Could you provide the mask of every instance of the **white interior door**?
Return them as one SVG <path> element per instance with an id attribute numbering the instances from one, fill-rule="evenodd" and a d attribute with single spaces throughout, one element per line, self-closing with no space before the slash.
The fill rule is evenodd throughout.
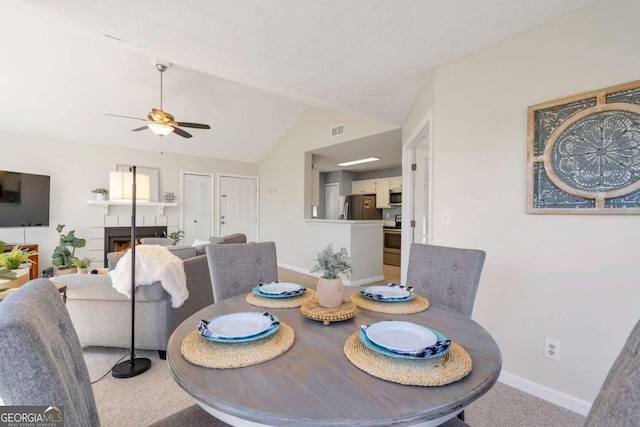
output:
<path id="1" fill-rule="evenodd" d="M 338 220 L 340 212 L 339 205 L 339 183 L 332 183 L 330 184 L 325 184 L 324 188 L 324 192 L 325 198 L 324 203 L 325 219 Z"/>
<path id="2" fill-rule="evenodd" d="M 190 245 L 197 239 L 202 240 L 206 240 L 213 235 L 212 228 L 213 221 L 212 206 L 212 201 L 213 177 L 208 175 L 189 173 L 183 173 L 183 230 L 185 234 L 182 244 Z"/>
<path id="3" fill-rule="evenodd" d="M 223 236 L 234 233 L 244 233 L 247 237 L 247 241 L 251 242 L 257 240 L 257 178 L 252 178 L 225 176 L 220 176 L 219 184 L 220 184 L 219 202 L 220 210 L 219 227 L 220 231 L 219 235 Z"/>

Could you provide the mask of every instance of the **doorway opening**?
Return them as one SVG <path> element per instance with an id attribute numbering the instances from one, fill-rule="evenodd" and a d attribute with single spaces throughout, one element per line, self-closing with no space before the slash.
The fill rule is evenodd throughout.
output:
<path id="1" fill-rule="evenodd" d="M 335 220 L 339 219 L 340 213 L 340 187 L 339 183 L 324 184 L 324 208 L 325 218 L 328 219 Z"/>
<path id="2" fill-rule="evenodd" d="M 434 240 L 431 232 L 433 221 L 432 205 L 433 189 L 433 163 L 434 159 L 432 137 L 432 112 L 428 111 L 403 146 L 403 176 L 402 235 L 401 273 L 404 284 L 408 265 L 410 247 L 412 243 L 430 243 Z"/>

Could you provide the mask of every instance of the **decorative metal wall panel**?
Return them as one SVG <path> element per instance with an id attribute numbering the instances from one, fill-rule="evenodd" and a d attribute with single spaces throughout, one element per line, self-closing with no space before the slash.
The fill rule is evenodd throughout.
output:
<path id="1" fill-rule="evenodd" d="M 528 189 L 527 212 L 547 214 L 640 214 L 640 80 L 625 84 L 560 99 L 529 107 L 528 112 Z"/>

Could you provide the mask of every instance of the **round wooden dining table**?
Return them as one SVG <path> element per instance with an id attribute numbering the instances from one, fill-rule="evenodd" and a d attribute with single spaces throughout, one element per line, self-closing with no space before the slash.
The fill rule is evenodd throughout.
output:
<path id="1" fill-rule="evenodd" d="M 501 354 L 498 346 L 489 333 L 476 322 L 444 306 L 432 303 L 428 309 L 419 313 L 407 315 L 386 314 L 359 309 L 354 318 L 325 326 L 321 322 L 304 317 L 299 308 L 279 309 L 266 309 L 253 306 L 246 302 L 244 294 L 208 306 L 185 320 L 171 335 L 167 350 L 167 359 L 174 379 L 199 405 L 217 418 L 233 426 L 299 426 L 304 427 L 349 426 L 373 427 L 378 426 L 436 426 L 457 415 L 467 405 L 486 393 L 497 380 L 501 367 Z M 413 322 L 435 329 L 462 346 L 472 358 L 472 370 L 467 376 L 456 382 L 441 386 L 411 386 L 388 381 L 374 377 L 358 368 L 347 359 L 344 352 L 345 341 L 364 324 L 370 324 L 389 319 Z M 213 369 L 201 367 L 188 362 L 181 354 L 181 345 L 186 336 L 196 329 L 200 320 L 237 312 L 266 310 L 277 316 L 281 322 L 291 326 L 296 334 L 293 346 L 283 354 L 271 360 L 256 365 L 232 369 Z M 356 292 L 357 288 L 346 288 L 345 294 Z"/>

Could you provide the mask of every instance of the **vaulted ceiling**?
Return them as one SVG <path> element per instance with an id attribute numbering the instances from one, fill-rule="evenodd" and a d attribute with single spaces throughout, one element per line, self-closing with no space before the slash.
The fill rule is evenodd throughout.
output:
<path id="1" fill-rule="evenodd" d="M 512 36 L 589 3 L 594 0 L 463 0 L 451 1 L 433 0 L 355 1 L 333 0 L 242 0 L 238 1 L 166 0 L 8 0 L 3 3 L 1 33 L 2 43 L 0 77 L 0 130 L 59 139 L 133 147 L 252 162 L 258 162 L 310 106 L 346 112 L 389 122 L 401 126 L 420 92 L 427 74 L 438 66 Z M 144 118 L 151 109 L 160 105 L 160 79 L 153 62 L 157 59 L 173 64 L 164 74 L 164 110 L 173 114 L 177 121 L 209 123 L 213 130 L 188 130 L 195 136 L 188 140 L 171 133 L 162 139 L 149 131 L 130 132 L 144 122 L 104 115 L 108 113 Z"/>

